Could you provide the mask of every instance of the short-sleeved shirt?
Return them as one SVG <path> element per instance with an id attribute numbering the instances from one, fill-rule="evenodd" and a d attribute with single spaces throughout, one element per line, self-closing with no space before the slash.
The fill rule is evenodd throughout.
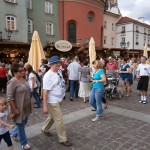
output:
<path id="1" fill-rule="evenodd" d="M 0 118 L 3 122 L 7 123 L 8 111 L 4 111 L 2 114 L 0 111 Z M 8 127 L 2 124 L 0 124 L 0 135 L 4 134 L 8 131 Z"/>
<path id="2" fill-rule="evenodd" d="M 131 74 L 129 73 L 120 73 L 120 76 L 122 79 L 131 78 Z M 129 64 L 124 65 L 126 66 L 121 65 L 120 70 L 123 71 L 127 71 L 128 68 L 130 68 Z"/>
<path id="3" fill-rule="evenodd" d="M 81 82 L 86 82 L 84 83 L 89 82 L 90 82 L 90 79 L 86 76 L 90 75 L 91 71 L 91 69 L 89 67 L 85 66 L 81 68 L 80 67 L 79 71 L 81 74 Z"/>
<path id="4" fill-rule="evenodd" d="M 33 88 L 36 88 L 37 86 L 37 78 L 35 74 L 34 73 L 30 73 L 27 79 L 30 87 L 32 89 L 32 79 L 30 78 L 34 78 L 35 82 L 34 83 L 34 87 Z"/>
<path id="5" fill-rule="evenodd" d="M 143 76 L 149 76 L 150 72 L 150 65 L 148 64 L 139 64 L 137 68 L 137 71 L 141 73 L 138 75 Z"/>
<path id="6" fill-rule="evenodd" d="M 69 65 L 67 69 L 68 69 L 70 74 L 69 75 L 69 80 L 79 80 L 79 70 L 81 67 L 81 65 L 77 62 L 75 61 L 73 62 Z"/>
<path id="7" fill-rule="evenodd" d="M 48 103 L 58 103 L 62 101 L 65 95 L 65 82 L 61 73 L 62 72 L 53 72 L 50 70 L 44 75 L 43 82 L 43 88 L 44 90 L 48 90 Z"/>
<path id="8" fill-rule="evenodd" d="M 0 78 L 6 78 L 7 77 L 6 74 L 8 73 L 7 69 L 3 68 L 5 67 L 0 67 Z"/>
<path id="9" fill-rule="evenodd" d="M 101 80 L 101 75 L 104 75 L 105 74 L 103 69 L 101 69 L 99 70 L 93 74 L 93 80 Z M 93 86 L 94 89 L 100 88 L 104 88 L 104 83 L 100 82 L 96 83 L 94 83 Z"/>
<path id="10" fill-rule="evenodd" d="M 22 119 L 23 120 L 27 117 L 28 117 L 31 112 L 31 96 L 30 98 L 31 92 L 28 82 L 22 83 L 21 83 L 14 78 L 12 78 L 12 79 L 8 81 L 7 86 L 7 101 L 9 101 L 13 100 L 17 109 L 18 109 L 19 113 L 20 114 L 14 117 L 14 122 L 17 123 L 22 123 Z"/>
<path id="11" fill-rule="evenodd" d="M 114 62 L 110 63 L 109 61 L 106 66 L 106 68 L 109 72 L 109 70 L 114 70 L 114 72 L 117 68 L 118 70 L 118 67 L 116 63 Z"/>

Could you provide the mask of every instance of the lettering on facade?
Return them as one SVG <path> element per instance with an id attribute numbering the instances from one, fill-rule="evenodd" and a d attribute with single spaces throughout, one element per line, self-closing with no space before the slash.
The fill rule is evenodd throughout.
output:
<path id="1" fill-rule="evenodd" d="M 55 48 L 60 51 L 65 52 L 70 51 L 72 48 L 72 44 L 70 42 L 63 40 L 59 40 L 61 41 L 57 41 L 55 44 Z"/>

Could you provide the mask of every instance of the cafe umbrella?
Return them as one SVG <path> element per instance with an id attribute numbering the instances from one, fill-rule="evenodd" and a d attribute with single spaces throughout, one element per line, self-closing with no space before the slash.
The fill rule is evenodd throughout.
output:
<path id="1" fill-rule="evenodd" d="M 93 37 L 91 37 L 89 44 L 89 53 L 90 63 L 90 67 L 92 67 L 92 62 L 96 60 L 96 53 L 95 46 L 95 42 Z"/>
<path id="2" fill-rule="evenodd" d="M 29 64 L 32 65 L 34 71 L 38 72 L 39 68 L 40 68 L 41 60 L 41 59 L 45 59 L 45 56 L 42 46 L 40 39 L 40 38 L 37 31 L 34 31 L 32 38 L 31 46 L 30 48 L 28 60 Z"/>

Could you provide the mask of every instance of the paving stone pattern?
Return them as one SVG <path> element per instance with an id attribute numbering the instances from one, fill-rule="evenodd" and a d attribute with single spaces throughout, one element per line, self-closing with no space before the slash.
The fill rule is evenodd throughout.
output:
<path id="1" fill-rule="evenodd" d="M 38 136 L 29 139 L 30 143 L 35 146 L 38 150 L 150 150 L 150 124 L 140 121 L 126 117 L 109 113 L 105 114 L 103 119 L 99 122 L 93 122 L 90 120 L 94 117 L 93 115 L 69 124 L 65 126 L 66 128 L 69 139 L 73 144 L 73 146 L 68 148 L 69 147 L 65 147 L 58 143 L 57 135 L 55 130 L 51 131 L 53 135 L 52 137 L 48 137 L 42 134 L 39 134 Z"/>

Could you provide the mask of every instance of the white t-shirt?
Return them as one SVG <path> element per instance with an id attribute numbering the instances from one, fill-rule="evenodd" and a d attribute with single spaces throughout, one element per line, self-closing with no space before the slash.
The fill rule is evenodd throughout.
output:
<path id="1" fill-rule="evenodd" d="M 143 76 L 149 76 L 150 72 L 150 65 L 148 64 L 139 64 L 137 68 L 137 71 L 141 73 L 138 75 Z"/>
<path id="2" fill-rule="evenodd" d="M 8 112 L 9 111 L 6 111 L 2 113 L 0 111 L 0 119 L 5 122 L 7 122 Z M 5 125 L 0 124 L 0 135 L 4 134 L 8 131 L 8 127 L 4 126 Z"/>
<path id="3" fill-rule="evenodd" d="M 43 82 L 43 89 L 48 90 L 48 103 L 58 103 L 62 101 L 65 95 L 65 82 L 62 76 L 61 72 L 53 72 L 50 70 L 44 75 Z"/>
<path id="4" fill-rule="evenodd" d="M 34 84 L 34 88 L 38 87 L 37 86 L 37 78 L 35 74 L 34 73 L 30 73 L 28 77 L 28 82 L 31 89 L 32 87 L 32 82 L 31 78 L 34 77 L 35 81 Z"/>
<path id="5" fill-rule="evenodd" d="M 69 76 L 69 80 L 79 80 L 79 71 L 81 67 L 81 65 L 77 62 L 75 61 L 73 62 L 69 65 L 67 69 L 68 69 L 70 73 Z"/>

